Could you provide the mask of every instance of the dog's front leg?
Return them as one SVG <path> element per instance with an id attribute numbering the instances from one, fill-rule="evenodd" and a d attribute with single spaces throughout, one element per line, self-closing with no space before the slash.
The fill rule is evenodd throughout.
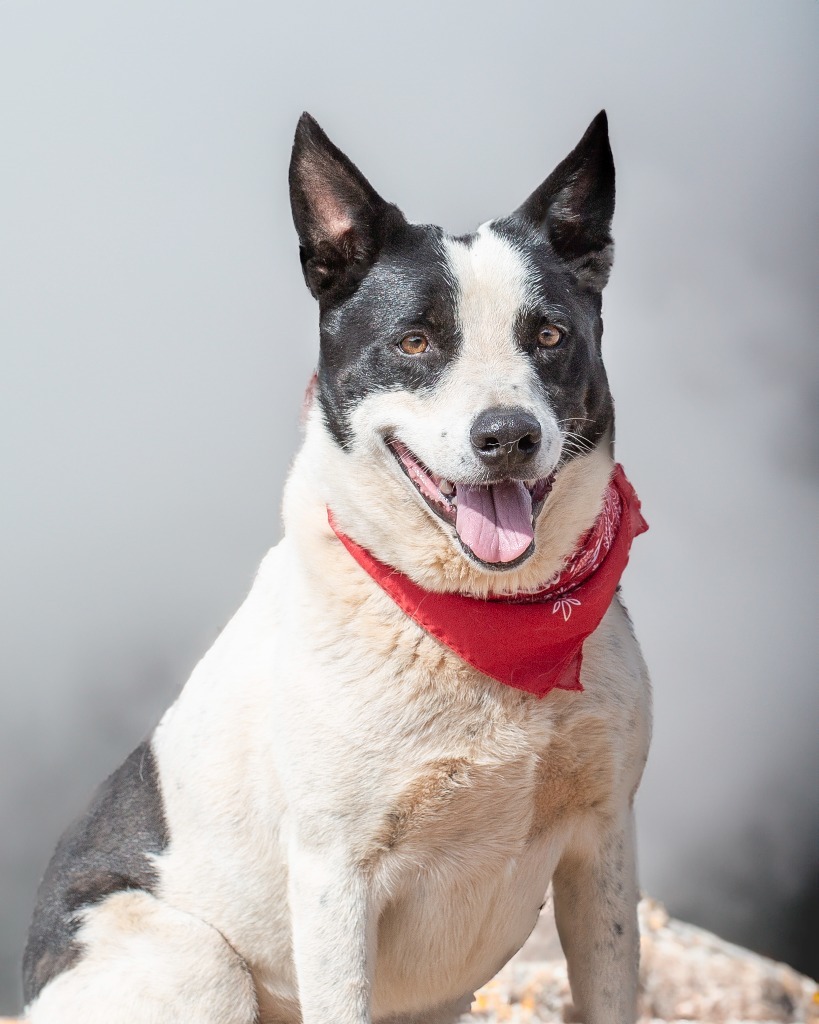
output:
<path id="1" fill-rule="evenodd" d="M 639 936 L 637 920 L 637 888 L 632 814 L 628 811 L 617 821 L 607 820 L 585 835 L 583 844 L 569 847 L 561 859 L 553 878 L 556 923 L 567 960 L 572 994 L 579 1020 L 587 1024 L 631 1024 L 635 1021 L 639 958 Z"/>
<path id="2" fill-rule="evenodd" d="M 374 936 L 369 896 L 364 871 L 340 850 L 320 850 L 294 842 L 289 852 L 289 898 L 291 911 L 293 952 L 298 984 L 303 1024 L 371 1024 L 370 999 Z"/>

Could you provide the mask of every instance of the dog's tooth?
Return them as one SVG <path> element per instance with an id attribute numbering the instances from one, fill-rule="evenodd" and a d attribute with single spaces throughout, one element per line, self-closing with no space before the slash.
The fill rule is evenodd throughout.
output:
<path id="1" fill-rule="evenodd" d="M 536 485 L 537 481 L 537 479 L 531 479 L 529 480 L 525 480 L 524 482 L 526 487 L 531 489 L 532 488 Z"/>
<path id="2" fill-rule="evenodd" d="M 442 478 L 439 484 L 439 488 L 442 494 L 451 495 L 455 493 L 455 488 L 451 481 Z"/>

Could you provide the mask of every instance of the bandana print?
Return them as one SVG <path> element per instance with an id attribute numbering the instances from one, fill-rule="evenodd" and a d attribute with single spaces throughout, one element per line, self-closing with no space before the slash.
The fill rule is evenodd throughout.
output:
<path id="1" fill-rule="evenodd" d="M 640 511 L 639 500 L 620 465 L 615 465 L 599 516 L 556 577 L 544 587 L 536 591 L 485 599 L 465 595 L 428 591 L 377 559 L 338 529 L 329 509 L 328 518 L 333 531 L 354 559 L 417 624 L 469 664 L 496 681 L 541 697 L 553 689 L 582 690 L 580 675 L 583 643 L 601 622 L 615 594 L 634 538 L 649 528 Z"/>
<path id="2" fill-rule="evenodd" d="M 489 599 L 515 603 L 538 602 L 560 598 L 576 589 L 598 569 L 609 552 L 620 528 L 623 506 L 620 492 L 612 480 L 607 488 L 601 511 L 593 526 L 581 539 L 565 565 L 546 586 L 535 591 L 497 597 Z M 571 607 L 578 606 L 580 602 L 575 598 L 565 597 L 563 601 L 555 601 L 553 612 L 557 613 L 559 604 L 566 619 L 571 613 Z"/>

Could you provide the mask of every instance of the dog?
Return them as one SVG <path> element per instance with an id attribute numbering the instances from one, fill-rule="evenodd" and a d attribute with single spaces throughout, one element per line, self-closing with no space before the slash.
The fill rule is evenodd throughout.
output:
<path id="1" fill-rule="evenodd" d="M 23 964 L 29 1024 L 446 1024 L 468 1011 L 473 994 L 522 946 L 537 921 L 550 881 L 576 1009 L 586 1024 L 622 1024 L 635 1018 L 638 960 L 633 802 L 648 752 L 651 685 L 617 586 L 632 538 L 645 528 L 636 497 L 613 459 L 613 404 L 602 359 L 601 295 L 612 263 L 614 168 L 605 113 L 599 113 L 573 151 L 515 212 L 460 238 L 405 220 L 305 113 L 297 127 L 290 170 L 291 201 L 305 280 L 319 307 L 320 359 L 306 405 L 305 436 L 284 490 L 284 539 L 265 556 L 250 593 L 151 735 L 100 788 L 85 815 L 64 834 L 42 882 Z"/>

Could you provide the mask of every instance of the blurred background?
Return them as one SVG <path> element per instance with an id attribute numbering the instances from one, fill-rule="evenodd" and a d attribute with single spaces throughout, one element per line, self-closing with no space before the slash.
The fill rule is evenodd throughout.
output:
<path id="1" fill-rule="evenodd" d="M 624 588 L 655 683 L 657 729 L 638 808 L 642 883 L 675 913 L 816 974 L 819 843 L 819 747 L 817 743 L 817 521 L 819 486 L 817 307 L 817 129 L 819 9 L 815 1 L 461 2 L 273 4 L 259 0 L 5 0 L 0 6 L 0 546 L 0 688 L 0 1012 L 19 1008 L 19 960 L 39 878 L 61 830 L 83 808 L 92 790 L 149 730 L 245 594 L 264 551 L 279 538 L 281 485 L 299 439 L 298 410 L 317 352 L 317 312 L 302 282 L 285 183 L 292 133 L 300 111 L 308 108 L 379 189 L 411 218 L 462 232 L 515 207 L 572 147 L 599 108 L 607 107 L 618 173 L 615 270 L 604 300 L 607 363 L 618 408 L 618 453 L 642 498 L 652 531 L 635 545 Z"/>

